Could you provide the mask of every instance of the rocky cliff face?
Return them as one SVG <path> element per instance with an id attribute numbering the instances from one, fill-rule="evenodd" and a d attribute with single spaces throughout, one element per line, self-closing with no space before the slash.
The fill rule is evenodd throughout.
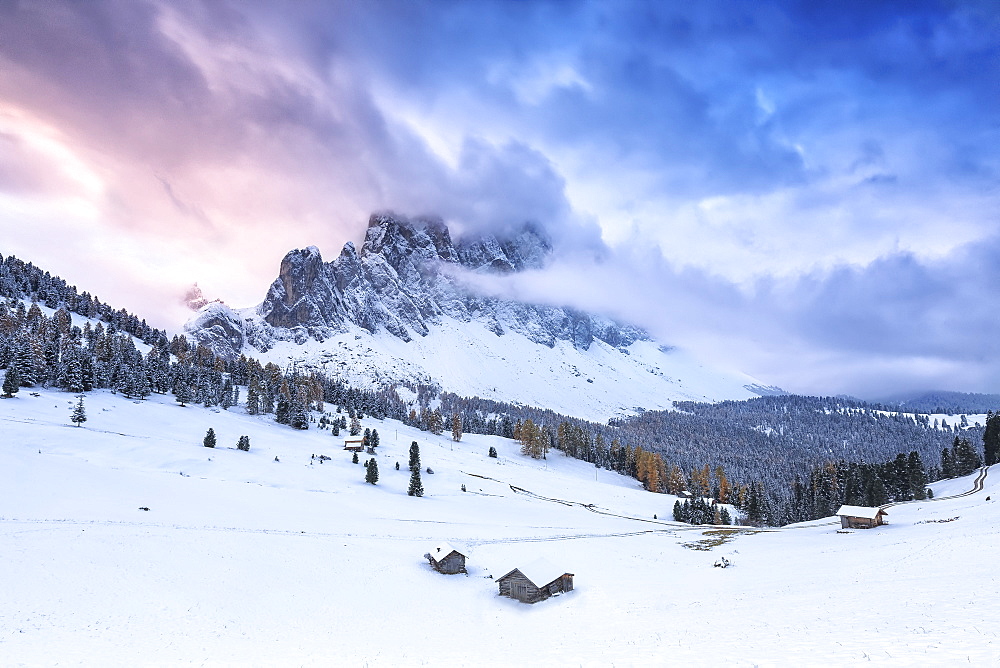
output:
<path id="1" fill-rule="evenodd" d="M 498 336 L 514 331 L 550 348 L 559 340 L 571 341 L 575 348 L 587 350 L 596 338 L 620 348 L 647 337 L 641 330 L 572 309 L 528 304 L 474 294 L 458 277 L 464 271 L 502 274 L 543 267 L 553 249 L 543 230 L 529 224 L 504 238 L 489 235 L 456 243 L 443 223 L 431 220 L 411 221 L 388 215 L 372 215 L 361 251 L 348 242 L 335 262 L 324 262 L 317 247 L 290 251 L 282 261 L 279 274 L 253 318 L 244 318 L 245 326 L 257 330 L 245 332 L 245 340 L 261 350 L 269 345 L 260 325 L 274 338 L 304 341 L 310 338 L 321 341 L 353 324 L 374 333 L 383 329 L 405 341 L 427 334 L 446 317 L 463 322 L 480 321 Z M 190 333 L 213 347 L 231 347 L 240 341 L 232 328 L 241 318 L 213 312 L 211 320 L 202 318 L 201 327 L 187 327 Z M 221 350 L 227 356 L 237 351 Z"/>

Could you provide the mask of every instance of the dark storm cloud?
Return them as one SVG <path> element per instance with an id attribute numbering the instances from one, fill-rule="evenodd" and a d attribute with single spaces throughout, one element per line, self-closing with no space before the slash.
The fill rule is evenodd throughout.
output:
<path id="1" fill-rule="evenodd" d="M 0 193 L 29 207 L 48 197 L 31 220 L 45 234 L 79 233 L 96 249 L 130 241 L 134 265 L 144 267 L 151 240 L 164 258 L 155 290 L 194 282 L 235 303 L 258 301 L 286 249 L 316 243 L 331 257 L 347 238 L 358 238 L 372 210 L 439 216 L 462 232 L 498 230 L 530 220 L 546 225 L 560 247 L 584 250 L 552 268 L 504 288 L 528 297 L 608 311 L 695 347 L 710 341 L 763 376 L 807 391 L 874 389 L 880 382 L 945 382 L 950 376 L 995 392 L 998 351 L 990 319 L 1000 258 L 996 213 L 1000 200 L 1000 14 L 990 2 L 486 2 L 109 2 L 0 2 Z M 58 248 L 35 249 L 13 213 L 0 211 L 6 247 L 41 263 Z M 152 291 L 151 278 L 134 289 Z"/>
<path id="2" fill-rule="evenodd" d="M 91 188 L 84 195 L 99 213 L 99 224 L 155 239 L 170 238 L 187 255 L 223 253 L 243 257 L 256 272 L 272 272 L 281 254 L 292 245 L 321 244 L 335 252 L 346 238 L 359 237 L 370 211 L 387 208 L 446 216 L 473 228 L 533 219 L 559 224 L 569 211 L 562 180 L 539 152 L 512 140 L 496 144 L 473 136 L 465 142 L 458 165 L 448 166 L 411 129 L 386 116 L 372 98 L 364 60 L 386 41 L 370 33 L 364 47 L 346 38 L 356 33 L 345 7 L 321 7 L 326 28 L 300 23 L 294 6 L 280 9 L 221 3 L 107 2 L 84 3 L 20 3 L 0 5 L 0 96 L 9 119 L 0 146 L 0 192 L 23 193 L 32 188 L 56 197 L 81 194 L 66 188 L 68 164 L 80 166 Z M 49 152 L 25 151 L 26 138 L 33 138 Z M 183 287 L 197 276 L 175 279 Z"/>

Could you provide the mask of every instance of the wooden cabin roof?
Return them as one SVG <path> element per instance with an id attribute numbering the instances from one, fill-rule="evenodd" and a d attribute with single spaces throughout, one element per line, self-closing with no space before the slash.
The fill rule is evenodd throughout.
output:
<path id="1" fill-rule="evenodd" d="M 887 515 L 886 511 L 877 507 L 863 507 L 859 506 L 843 505 L 836 513 L 837 516 L 842 516 L 855 517 L 867 519 L 876 519 L 880 514 Z"/>
<path id="2" fill-rule="evenodd" d="M 438 562 L 446 558 L 450 554 L 454 552 L 462 556 L 466 556 L 463 552 L 446 542 L 442 542 L 432 548 L 429 552 L 430 556 L 436 561 Z"/>
<path id="3" fill-rule="evenodd" d="M 537 587 L 542 587 L 565 575 L 573 576 L 574 574 L 559 569 L 543 558 L 539 558 L 521 567 L 513 569 L 498 580 L 502 580 L 512 575 L 515 571 L 519 572 Z"/>

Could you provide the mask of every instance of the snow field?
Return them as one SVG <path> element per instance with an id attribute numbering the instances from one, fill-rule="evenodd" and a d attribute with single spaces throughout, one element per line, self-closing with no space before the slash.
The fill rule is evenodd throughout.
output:
<path id="1" fill-rule="evenodd" d="M 651 519 L 668 517 L 675 497 L 642 492 L 636 482 L 555 453 L 545 462 L 523 458 L 512 440 L 467 434 L 459 444 L 391 421 L 363 420 L 380 433 L 378 486 L 364 484 L 364 470 L 328 431 L 295 432 L 264 417 L 176 404 L 166 396 L 135 403 L 103 391 L 86 395 L 88 422 L 76 429 L 68 421 L 73 395 L 23 389 L 14 399 L 0 401 L 0 659 L 4 665 L 496 665 L 853 664 L 870 661 L 887 665 L 997 664 L 1000 660 L 993 575 L 1000 548 L 997 515 L 1000 473 L 987 476 L 984 491 L 953 499 L 917 502 L 889 508 L 889 527 L 842 533 L 832 520 L 742 535 L 717 545 L 725 534 Z M 540 556 L 576 575 L 576 591 L 530 606 L 499 597 L 493 578 Z M 433 572 L 421 556 L 442 539 L 467 548 L 469 575 L 445 576 Z M 427 497 L 406 497 L 408 447 L 419 441 Z M 938 498 L 971 490 L 972 477 L 934 484 Z M 221 447 L 206 450 L 200 442 L 211 425 Z M 251 436 L 250 453 L 234 449 L 240 434 Z M 733 561 L 729 569 L 711 567 L 721 555 Z M 310 463 L 312 453 L 334 457 L 324 464 Z M 501 453 L 497 460 L 485 456 L 491 444 Z"/>
<path id="2" fill-rule="evenodd" d="M 499 337 L 478 322 L 461 323 L 445 317 L 430 335 L 406 342 L 384 331 L 374 335 L 358 327 L 320 343 L 312 339 L 302 344 L 279 342 L 268 352 L 247 351 L 264 363 L 271 361 L 282 367 L 299 360 L 344 380 L 356 388 L 390 381 L 435 382 L 455 394 L 548 408 L 556 412 L 602 423 L 615 415 L 634 413 L 634 408 L 670 409 L 674 400 L 715 401 L 726 399 L 745 399 L 758 396 L 744 386 L 760 382 L 746 374 L 725 372 L 702 364 L 681 349 L 662 352 L 654 341 L 636 341 L 624 352 L 596 339 L 587 351 L 575 349 L 569 341 L 557 341 L 551 349 L 512 331 Z"/>

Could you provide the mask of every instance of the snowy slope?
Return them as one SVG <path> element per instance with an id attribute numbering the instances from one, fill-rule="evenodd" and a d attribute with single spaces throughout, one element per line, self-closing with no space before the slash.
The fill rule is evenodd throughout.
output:
<path id="1" fill-rule="evenodd" d="M 674 400 L 716 401 L 723 399 L 743 399 L 759 396 L 747 388 L 757 382 L 752 377 L 738 373 L 727 373 L 704 365 L 681 349 L 663 349 L 649 340 L 636 341 L 626 348 L 614 348 L 601 341 L 594 341 L 587 350 L 576 349 L 569 341 L 557 341 L 552 348 L 540 345 L 514 332 L 499 338 L 479 323 L 442 322 L 430 335 L 405 342 L 383 331 L 373 335 L 359 327 L 321 342 L 279 342 L 265 353 L 252 352 L 263 362 L 273 361 L 283 368 L 294 362 L 302 368 L 315 368 L 348 382 L 352 387 L 366 387 L 388 382 L 435 384 L 453 393 L 546 408 L 567 415 L 603 422 L 611 416 L 634 412 L 636 408 L 669 409 Z"/>
<path id="2" fill-rule="evenodd" d="M 1000 542 L 996 512 L 1000 473 L 991 472 L 982 491 L 950 500 L 940 498 L 973 488 L 972 477 L 933 485 L 938 499 L 889 508 L 890 526 L 842 534 L 830 519 L 780 530 L 729 536 L 665 522 L 674 498 L 640 491 L 636 482 L 558 455 L 547 461 L 526 460 L 503 438 L 469 435 L 458 444 L 392 422 L 364 421 L 381 432 L 378 486 L 364 485 L 362 472 L 327 431 L 298 432 L 239 412 L 180 407 L 162 396 L 137 404 L 102 391 L 86 397 L 89 420 L 82 429 L 69 426 L 70 395 L 42 390 L 36 398 L 24 389 L 15 399 L 0 400 L 0 652 L 4 665 L 386 665 L 787 665 L 791 664 L 996 665 L 1000 660 L 993 579 Z M 499 598 L 492 578 L 539 556 L 576 574 L 576 591 L 531 606 Z M 469 547 L 469 575 L 443 576 L 431 571 L 421 555 L 444 540 Z M 411 439 L 420 442 L 427 497 L 406 497 L 406 455 Z M 209 425 L 219 434 L 218 450 L 200 446 Z M 251 436 L 250 453 L 233 449 L 240 434 Z M 727 570 L 711 567 L 721 555 L 733 561 Z M 332 456 L 325 464 L 312 463 L 312 453 Z M 501 452 L 497 460 L 485 456 L 491 444 Z"/>

